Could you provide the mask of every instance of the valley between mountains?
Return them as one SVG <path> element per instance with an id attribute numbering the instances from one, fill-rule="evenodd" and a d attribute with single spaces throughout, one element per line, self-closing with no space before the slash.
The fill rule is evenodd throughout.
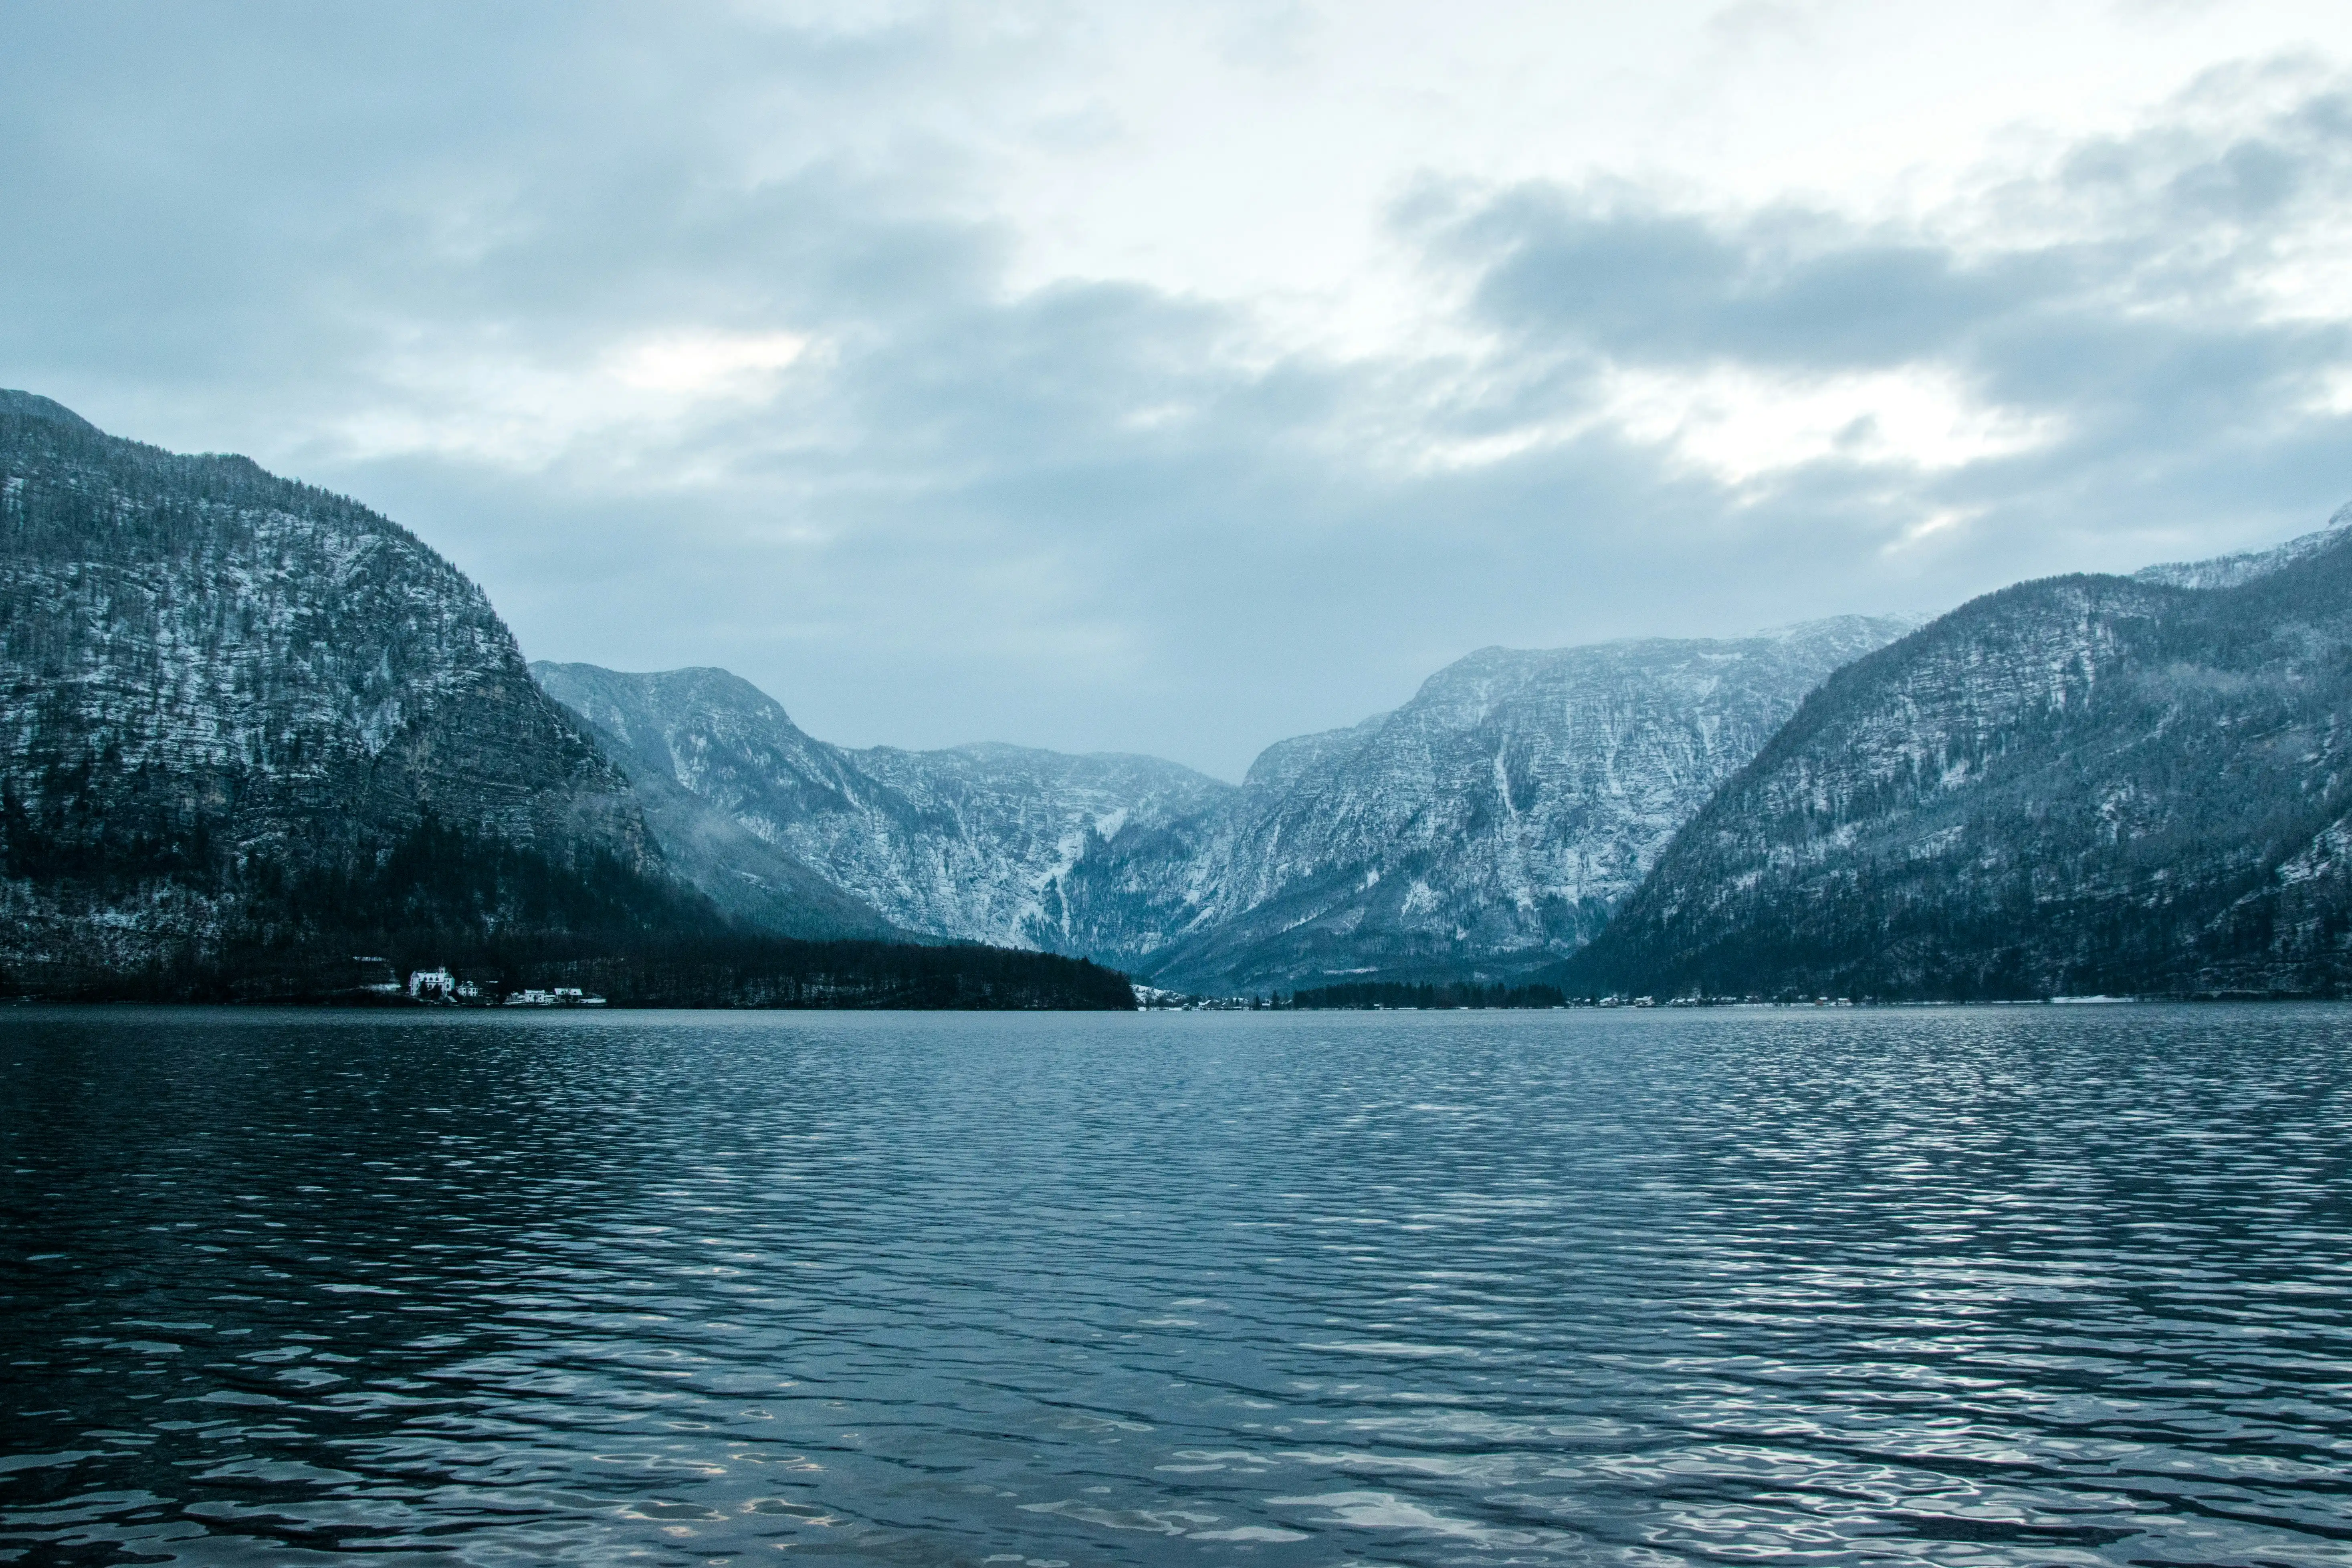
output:
<path id="1" fill-rule="evenodd" d="M 653 818 L 677 864 L 717 897 L 788 919 L 793 899 L 770 896 L 811 873 L 908 931 L 1090 956 L 1170 988 L 1213 993 L 1259 992 L 1365 974 L 1505 978 L 1556 964 L 1591 939 L 1708 794 L 1748 760 L 1828 673 L 1908 629 L 1906 622 L 1848 617 L 1737 641 L 1646 640 L 1543 652 L 1486 649 L 1440 671 L 1393 713 L 1269 747 L 1237 787 L 1150 757 L 1066 755 L 993 744 L 929 752 L 833 748 L 803 733 L 775 701 L 723 670 L 626 675 L 582 665 L 533 665 L 543 689 L 577 715 L 632 777 L 693 796 L 720 820 L 684 810 Z M 777 857 L 773 870 L 719 843 L 732 829 Z"/>
<path id="2" fill-rule="evenodd" d="M 628 674 L 583 664 L 528 664 L 478 587 L 401 528 L 352 501 L 268 475 L 241 458 L 181 457 L 103 434 L 46 398 L 0 392 L 0 835 L 5 835 L 0 986 L 17 994 L 295 997 L 348 989 L 349 963 L 456 963 L 518 984 L 591 980 L 620 1000 L 745 1005 L 1129 1005 L 1125 981 L 1228 996 L 1374 980 L 1557 984 L 1576 995 L 2001 997 L 2088 992 L 2335 995 L 2352 980 L 2352 531 L 2343 521 L 2269 552 L 2009 588 L 1931 622 L 1849 616 L 1729 639 L 1640 639 L 1543 651 L 1484 648 L 1437 671 L 1393 711 L 1270 746 L 1236 784 L 1153 758 L 976 744 L 939 751 L 835 747 L 801 731 L 775 698 L 718 668 Z"/>

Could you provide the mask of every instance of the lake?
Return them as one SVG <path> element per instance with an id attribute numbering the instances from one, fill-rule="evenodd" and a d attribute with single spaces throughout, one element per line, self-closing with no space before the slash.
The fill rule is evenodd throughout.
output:
<path id="1" fill-rule="evenodd" d="M 16 1008 L 1 1016 L 0 1560 L 298 1563 L 333 1552 L 514 1563 L 2345 1563 L 2352 1546 L 2352 1009 L 2310 1006 L 1070 1016 L 318 1013 Z"/>

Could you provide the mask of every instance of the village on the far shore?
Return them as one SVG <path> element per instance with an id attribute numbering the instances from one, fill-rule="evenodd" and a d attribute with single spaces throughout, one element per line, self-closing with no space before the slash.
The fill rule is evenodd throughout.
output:
<path id="1" fill-rule="evenodd" d="M 358 954 L 352 962 L 378 978 L 364 980 L 353 989 L 360 998 L 387 1005 L 467 1007 L 604 1007 L 608 999 L 578 987 L 506 987 L 499 975 L 456 972 L 446 966 L 409 971 L 404 979 L 386 957 Z"/>

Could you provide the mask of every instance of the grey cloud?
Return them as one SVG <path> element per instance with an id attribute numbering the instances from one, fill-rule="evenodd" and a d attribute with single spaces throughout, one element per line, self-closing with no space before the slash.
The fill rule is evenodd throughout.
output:
<path id="1" fill-rule="evenodd" d="M 2032 284 L 2030 263 L 1967 268 L 1949 251 L 1847 234 L 1796 255 L 1771 216 L 1730 228 L 1676 213 L 1598 211 L 1571 193 L 1540 188 L 1509 193 L 1445 234 L 1443 252 L 1476 271 L 1475 308 L 1496 326 L 1515 333 L 1550 336 L 1659 363 L 1733 360 L 1816 367 L 1875 367 L 1906 362 L 1938 346 Z"/>
<path id="2" fill-rule="evenodd" d="M 2300 218 L 2344 213 L 2352 202 L 2352 90 L 2294 61 L 2216 72 L 2173 106 L 2179 117 L 2300 78 L 2308 89 L 2252 130 L 2216 138 L 2168 120 L 2134 136 L 2107 138 L 2071 149 L 2051 178 L 2011 184 L 1985 203 L 2029 236 L 2003 245 L 1999 232 L 1946 237 L 1861 227 L 1832 215 L 1784 208 L 1727 218 L 1662 208 L 1622 188 L 1568 189 L 1540 183 L 1477 197 L 1431 187 L 1398 208 L 1398 229 L 1439 265 L 1468 276 L 1478 316 L 1523 341 L 1569 342 L 1647 364 L 1738 362 L 1825 372 L 1936 361 L 1963 364 L 1979 353 L 1997 371 L 2003 342 L 2066 318 L 2122 321 L 2166 302 L 2193 300 L 2200 327 L 2259 337 L 2262 309 L 2231 296 Z"/>

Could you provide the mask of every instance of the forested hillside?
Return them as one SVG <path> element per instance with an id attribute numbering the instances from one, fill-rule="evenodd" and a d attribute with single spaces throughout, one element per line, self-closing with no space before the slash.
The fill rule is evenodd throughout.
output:
<path id="1" fill-rule="evenodd" d="M 2339 532 L 2252 574 L 2168 574 L 2237 584 L 2210 589 L 2113 577 L 2068 577 L 2023 584 L 1976 601 L 1835 675 L 1676 837 L 1638 894 L 1564 973 L 1570 990 L 1624 993 L 1968 998 L 2103 993 L 2336 994 L 2352 976 L 2352 536 Z"/>
<path id="2" fill-rule="evenodd" d="M 184 457 L 107 436 L 47 398 L 0 391 L 0 994 L 200 997 L 311 995 L 346 984 L 355 954 L 402 964 L 467 963 L 520 980 L 586 963 L 643 977 L 655 955 L 699 954 L 696 995 L 956 996 L 1127 1005 L 1124 984 L 1084 965 L 961 948 L 887 959 L 879 947 L 815 950 L 738 928 L 708 897 L 671 873 L 626 773 L 530 678 L 512 637 L 478 587 L 404 530 L 353 501 L 268 474 L 242 457 Z"/>

